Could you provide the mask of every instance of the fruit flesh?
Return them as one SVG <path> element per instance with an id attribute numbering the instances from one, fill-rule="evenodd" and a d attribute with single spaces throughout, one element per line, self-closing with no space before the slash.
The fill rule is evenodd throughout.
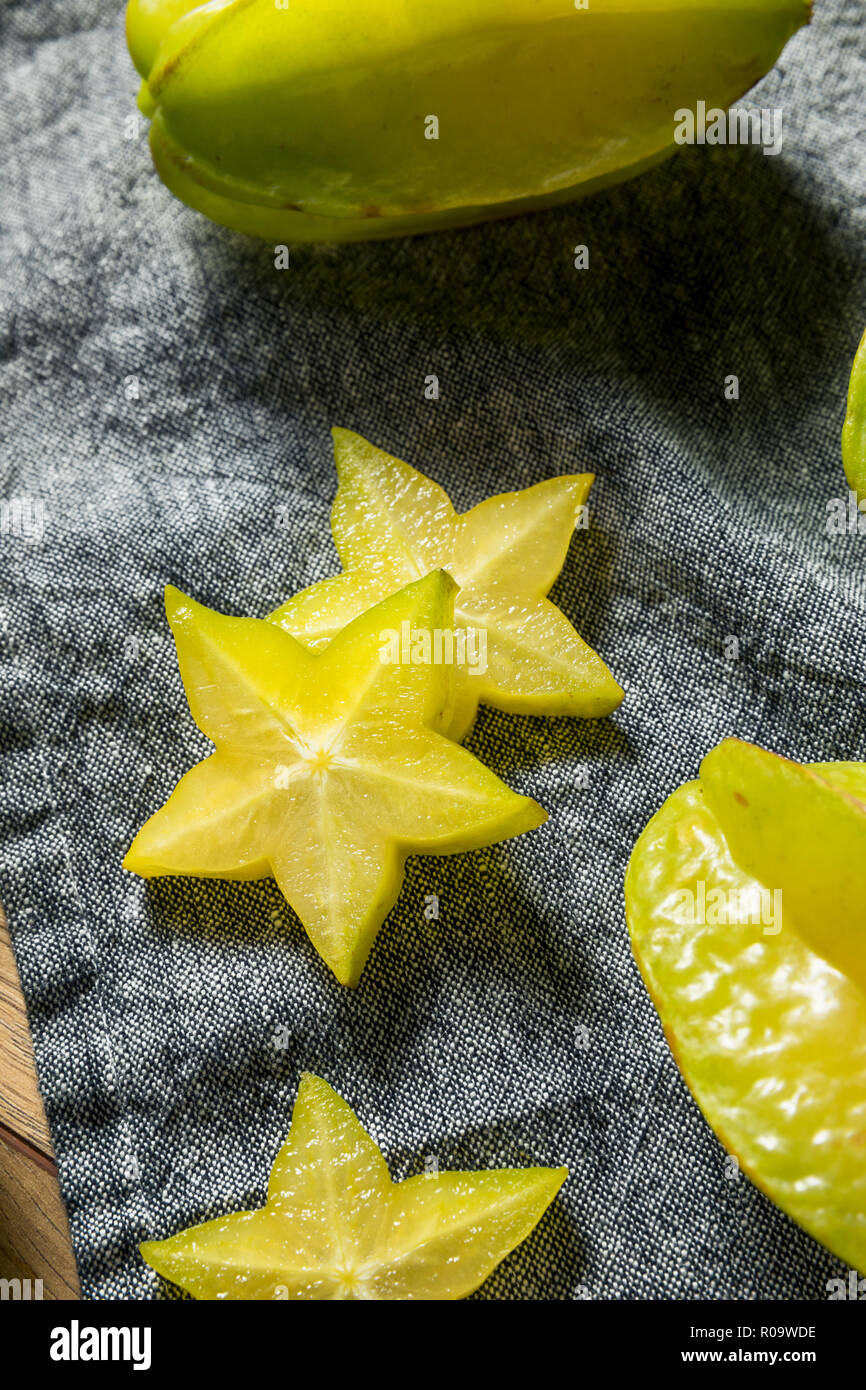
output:
<path id="1" fill-rule="evenodd" d="M 754 920 L 763 882 L 736 862 L 700 782 L 691 782 L 674 793 L 647 826 L 633 852 L 626 876 L 626 911 L 634 952 L 679 1066 L 707 1120 L 753 1181 L 807 1230 L 855 1268 L 866 1269 L 866 994 L 811 947 L 784 912 L 781 932 Z M 849 796 L 866 797 L 866 764 L 816 764 L 810 771 Z M 680 910 L 683 889 L 695 900 L 701 883 L 708 903 L 713 892 L 723 893 L 728 910 L 693 922 Z"/>
<path id="2" fill-rule="evenodd" d="M 271 239 L 354 239 L 431 229 L 555 202 L 638 171 L 674 148 L 675 112 L 701 100 L 725 108 L 770 68 L 787 39 L 808 17 L 801 0 L 768 0 L 710 6 L 690 0 L 596 0 L 584 11 L 570 0 L 474 0 L 430 5 L 411 0 L 396 8 L 391 0 L 296 0 L 284 11 L 268 0 L 233 0 L 176 17 L 177 0 L 172 0 L 155 57 L 153 1 L 131 1 L 128 20 L 131 52 L 147 84 L 144 108 L 154 112 L 153 147 L 157 167 L 178 195 L 226 224 Z M 438 118 L 439 139 L 425 139 L 425 121 Z"/>
<path id="3" fill-rule="evenodd" d="M 289 1135 L 273 1166 L 264 1209 L 225 1216 L 141 1247 L 142 1256 L 155 1270 L 199 1299 L 450 1300 L 464 1297 L 479 1287 L 498 1263 L 531 1232 L 565 1180 L 568 1170 L 543 1168 L 421 1175 L 393 1184 L 381 1153 L 348 1106 L 323 1080 L 306 1074 L 301 1080 Z"/>
<path id="4" fill-rule="evenodd" d="M 849 485 L 857 494 L 859 502 L 866 500 L 866 333 L 863 334 L 852 368 L 847 401 L 847 411 L 842 436 L 842 447 L 844 468 Z"/>
<path id="5" fill-rule="evenodd" d="M 435 568 L 442 567 L 456 580 L 455 627 L 486 633 L 486 671 L 467 663 L 455 668 L 455 708 L 441 729 L 459 742 L 471 727 L 479 701 L 516 713 L 602 717 L 618 706 L 623 693 L 603 662 L 546 596 L 565 560 L 572 534 L 593 480 L 591 473 L 551 479 L 523 491 L 489 498 L 461 517 L 441 486 L 349 431 L 333 430 L 339 486 L 332 511 L 332 530 L 344 573 L 309 587 L 270 614 L 270 619 L 313 649 L 322 649 L 345 624 L 381 598 Z"/>
<path id="6" fill-rule="evenodd" d="M 399 893 L 407 853 L 452 853 L 490 844 L 541 824 L 546 814 L 530 799 L 514 794 L 476 759 L 433 731 L 447 716 L 453 688 L 453 667 L 431 664 L 385 664 L 381 658 L 381 631 L 406 621 L 421 629 L 447 628 L 453 621 L 453 582 L 439 570 L 394 595 L 351 624 L 321 655 L 313 654 L 272 623 L 215 614 L 169 587 L 165 607 L 176 639 L 180 669 L 193 717 L 216 751 L 184 776 L 165 806 L 140 830 L 123 863 L 142 877 L 185 875 L 251 880 L 272 875 L 301 920 L 316 949 L 343 984 L 356 984 L 377 932 Z"/>

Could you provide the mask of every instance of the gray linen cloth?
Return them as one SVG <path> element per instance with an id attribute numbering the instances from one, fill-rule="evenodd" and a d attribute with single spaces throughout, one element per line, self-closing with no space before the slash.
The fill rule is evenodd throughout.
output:
<path id="1" fill-rule="evenodd" d="M 173 200 L 151 169 L 118 7 L 112 0 L 21 0 L 2 9 L 2 597 L 0 601 L 0 889 L 17 955 L 83 1290 L 88 1298 L 167 1296 L 137 1253 L 137 1241 L 261 1202 L 302 1069 L 323 1075 L 347 1098 L 383 1148 L 395 1177 L 423 1168 L 567 1163 L 572 1175 L 541 1227 L 493 1276 L 479 1296 L 499 1299 L 822 1298 L 838 1264 L 748 1183 L 725 1178 L 725 1155 L 682 1082 L 628 948 L 621 887 L 628 854 L 650 815 L 720 738 L 733 732 L 800 759 L 866 758 L 863 535 L 827 533 L 827 501 L 847 496 L 837 447 L 849 364 L 866 316 L 865 61 L 860 0 L 824 0 L 749 101 L 784 112 L 784 149 L 774 158 L 753 147 L 690 148 L 637 181 L 551 213 L 393 244 L 293 249 L 288 271 L 275 270 L 273 247 L 223 231 Z M 207 747 L 187 710 L 161 603 L 167 580 L 219 610 L 261 617 L 292 592 L 337 568 L 327 521 L 334 480 L 328 427 L 349 426 L 443 482 L 459 508 L 564 471 L 595 470 L 591 528 L 576 539 L 554 597 L 627 688 L 625 704 L 606 722 L 528 719 L 483 710 L 469 746 L 513 786 L 550 810 L 542 830 L 482 853 L 410 862 L 405 888 L 355 993 L 330 977 L 271 882 L 139 881 L 119 867 L 131 837 Z M 589 270 L 574 269 L 574 246 L 589 246 Z M 439 896 L 439 921 L 424 918 L 429 893 Z M 429 374 L 440 378 L 439 400 L 423 395 Z M 724 398 L 728 376 L 739 377 L 739 400 Z"/>

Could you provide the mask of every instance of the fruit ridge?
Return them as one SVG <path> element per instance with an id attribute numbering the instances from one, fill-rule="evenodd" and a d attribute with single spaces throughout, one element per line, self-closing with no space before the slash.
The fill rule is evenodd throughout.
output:
<path id="1" fill-rule="evenodd" d="M 140 1247 L 144 1259 L 159 1273 L 201 1300 L 455 1300 L 472 1293 L 537 1224 L 567 1177 L 567 1169 L 534 1168 L 455 1173 L 425 1173 L 394 1184 L 381 1152 L 344 1100 L 323 1080 L 308 1074 L 301 1079 L 289 1135 L 272 1168 L 265 1208 L 225 1216 Z"/>
<path id="2" fill-rule="evenodd" d="M 842 448 L 844 469 L 849 485 L 856 493 L 860 502 L 866 502 L 866 332 L 864 332 L 856 354 L 851 373 L 847 401 L 847 410 L 842 435 Z"/>
<path id="3" fill-rule="evenodd" d="M 626 875 L 626 912 L 634 953 L 680 1070 L 710 1125 L 755 1184 L 813 1235 L 855 1268 L 866 1270 L 866 993 L 805 940 L 787 898 L 800 905 L 798 893 L 778 880 L 759 878 L 737 863 L 708 797 L 703 777 L 671 795 L 642 834 L 631 857 Z M 838 792 L 841 802 L 866 799 L 866 764 L 832 763 L 804 769 Z M 838 917 L 831 876 L 824 878 L 828 932 Z M 761 908 L 776 887 L 781 892 L 781 923 Z M 730 785 L 741 786 L 734 756 Z"/>
<path id="4" fill-rule="evenodd" d="M 554 204 L 636 173 L 674 150 L 675 113 L 701 98 L 714 107 L 726 108 L 771 68 L 786 41 L 809 16 L 804 0 L 731 0 L 723 6 L 690 0 L 595 0 L 584 10 L 564 0 L 443 0 L 433 7 L 420 0 L 294 0 L 283 9 L 270 0 L 230 0 L 198 6 L 181 0 L 131 0 L 127 13 L 128 47 L 143 80 L 140 106 L 152 119 L 152 150 L 159 174 L 176 195 L 224 225 L 277 241 L 356 240 L 434 230 Z"/>

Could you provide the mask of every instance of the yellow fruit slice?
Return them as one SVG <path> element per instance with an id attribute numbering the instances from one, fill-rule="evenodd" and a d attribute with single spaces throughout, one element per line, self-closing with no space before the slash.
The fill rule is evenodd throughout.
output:
<path id="1" fill-rule="evenodd" d="M 463 1298 L 478 1288 L 495 1268 L 532 1231 L 567 1177 L 567 1170 L 542 1168 L 421 1175 L 393 1184 L 381 1152 L 344 1101 L 323 1080 L 307 1074 L 301 1080 L 288 1137 L 273 1166 L 265 1208 L 226 1216 L 140 1247 L 144 1259 L 164 1277 L 200 1299 L 446 1300 Z"/>
<path id="2" fill-rule="evenodd" d="M 842 450 L 845 473 L 850 486 L 857 494 L 860 501 L 866 501 L 866 333 L 863 334 L 852 368 L 847 401 L 847 411 L 842 434 Z"/>
<path id="3" fill-rule="evenodd" d="M 671 796 L 645 829 L 633 852 L 626 875 L 626 909 L 634 952 L 679 1066 L 707 1120 L 753 1181 L 807 1230 L 853 1267 L 866 1270 L 866 993 L 813 948 L 799 931 L 802 908 L 796 920 L 788 909 L 787 888 L 771 881 L 780 864 L 771 854 L 760 879 L 736 861 L 705 790 L 703 781 L 687 783 Z M 866 798 L 866 764 L 819 764 L 805 771 L 817 784 L 816 856 L 827 842 L 821 839 L 824 789 L 838 789 L 841 798 Z M 797 778 L 789 801 L 788 766 L 780 760 L 778 817 L 802 846 L 812 809 Z M 819 871 L 828 937 L 850 903 L 830 872 Z M 715 782 L 718 768 L 709 763 L 708 776 Z"/>
<path id="4" fill-rule="evenodd" d="M 809 16 L 804 0 L 621 0 L 438 0 L 284 0 L 216 0 L 197 6 L 178 0 L 130 0 L 127 30 L 131 55 L 144 81 L 142 109 L 153 115 L 152 146 L 159 171 L 179 197 L 227 225 L 274 240 L 345 240 L 407 234 L 550 205 L 642 170 L 676 148 L 677 112 L 704 100 L 708 108 L 726 108 L 769 70 L 787 40 Z"/>
<path id="5" fill-rule="evenodd" d="M 302 591 L 269 617 L 313 650 L 325 646 L 346 623 L 385 596 L 437 568 L 445 569 L 459 585 L 455 600 L 455 627 L 468 636 L 467 660 L 456 667 L 456 707 L 443 731 L 459 742 L 469 731 L 480 701 L 511 712 L 596 718 L 610 713 L 624 694 L 600 658 L 579 636 L 566 617 L 546 596 L 562 566 L 594 477 L 590 474 L 554 478 L 520 492 L 497 495 L 459 516 L 443 489 L 411 466 L 381 451 L 351 431 L 333 430 L 339 485 L 332 511 L 333 536 L 345 572 Z"/>
<path id="6" fill-rule="evenodd" d="M 382 634 L 407 622 L 416 634 L 445 632 L 453 625 L 453 581 L 437 570 L 353 621 L 321 654 L 312 653 L 271 622 L 221 616 L 168 588 L 165 603 L 191 712 L 217 751 L 185 775 L 165 806 L 142 827 L 123 863 L 140 876 L 189 875 L 248 880 L 273 875 L 320 954 L 343 984 L 356 984 L 377 932 L 399 894 L 406 855 L 453 853 L 493 843 L 541 824 L 546 815 L 532 799 L 514 794 L 473 756 L 434 731 L 449 715 L 454 669 L 444 664 L 385 661 Z"/>

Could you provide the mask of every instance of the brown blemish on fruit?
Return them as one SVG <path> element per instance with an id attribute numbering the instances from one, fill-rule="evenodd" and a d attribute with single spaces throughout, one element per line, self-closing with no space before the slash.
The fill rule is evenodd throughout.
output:
<path id="1" fill-rule="evenodd" d="M 739 804 L 743 806 L 748 806 L 748 799 L 739 792 L 735 791 L 733 794 L 735 801 Z"/>

